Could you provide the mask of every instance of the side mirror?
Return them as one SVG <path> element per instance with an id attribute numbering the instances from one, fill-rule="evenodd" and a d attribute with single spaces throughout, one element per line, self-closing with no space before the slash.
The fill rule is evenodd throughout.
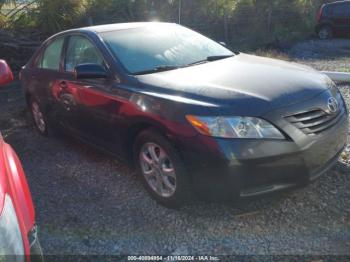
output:
<path id="1" fill-rule="evenodd" d="M 77 79 L 98 79 L 107 78 L 108 76 L 108 74 L 106 70 L 103 66 L 98 64 L 87 63 L 85 64 L 81 64 L 76 66 L 74 70 L 76 80 Z"/>
<path id="2" fill-rule="evenodd" d="M 0 61 L 0 86 L 3 85 L 5 85 L 9 83 L 14 79 L 13 74 L 10 68 L 6 62 L 7 61 L 1 60 Z"/>

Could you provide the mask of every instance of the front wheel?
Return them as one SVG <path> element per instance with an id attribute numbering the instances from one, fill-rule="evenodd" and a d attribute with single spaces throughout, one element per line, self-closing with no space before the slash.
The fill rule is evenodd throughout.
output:
<path id="1" fill-rule="evenodd" d="M 144 185 L 146 189 L 155 200 L 164 206 L 172 208 L 179 207 L 188 200 L 190 192 L 189 179 L 186 173 L 183 162 L 174 148 L 165 137 L 152 130 L 146 130 L 137 137 L 134 148 L 134 161 L 141 176 Z"/>
<path id="2" fill-rule="evenodd" d="M 319 30 L 318 33 L 319 38 L 323 40 L 330 39 L 333 37 L 333 31 L 331 27 L 327 25 L 322 26 Z"/>

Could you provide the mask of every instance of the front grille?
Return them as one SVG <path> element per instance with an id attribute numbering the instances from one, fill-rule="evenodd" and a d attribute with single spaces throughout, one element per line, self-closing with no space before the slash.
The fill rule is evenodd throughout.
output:
<path id="1" fill-rule="evenodd" d="M 315 109 L 308 111 L 300 113 L 295 114 L 285 117 L 285 119 L 298 128 L 306 134 L 311 135 L 316 135 L 327 130 L 337 124 L 345 113 L 345 108 L 342 99 L 338 100 L 339 104 L 339 108 L 337 112 L 333 114 L 330 114 L 321 109 Z"/>

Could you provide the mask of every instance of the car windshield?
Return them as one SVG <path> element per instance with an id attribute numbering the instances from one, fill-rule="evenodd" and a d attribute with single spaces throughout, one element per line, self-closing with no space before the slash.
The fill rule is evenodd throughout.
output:
<path id="1" fill-rule="evenodd" d="M 214 41 L 202 35 L 184 27 L 173 24 L 157 24 L 144 27 L 123 30 L 104 32 L 100 34 L 103 39 L 114 55 L 131 74 L 146 73 L 175 69 L 179 67 L 190 66 L 202 61 L 211 61 L 229 57 L 234 55 L 231 51 Z"/>

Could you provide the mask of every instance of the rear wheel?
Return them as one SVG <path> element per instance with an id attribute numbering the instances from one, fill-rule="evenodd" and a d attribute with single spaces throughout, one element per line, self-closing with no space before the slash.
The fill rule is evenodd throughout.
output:
<path id="1" fill-rule="evenodd" d="M 333 37 L 333 31 L 331 27 L 327 25 L 322 26 L 319 30 L 318 33 L 319 38 L 323 40 L 330 39 Z"/>
<path id="2" fill-rule="evenodd" d="M 142 178 L 143 183 L 146 189 L 155 200 L 164 206 L 172 208 L 179 207 L 188 200 L 190 193 L 189 179 L 186 173 L 183 163 L 175 149 L 164 137 L 152 130 L 146 130 L 137 137 L 134 148 L 134 160 L 138 170 Z"/>
<path id="3" fill-rule="evenodd" d="M 48 127 L 47 123 L 46 118 L 37 100 L 33 99 L 31 99 L 30 102 L 30 108 L 32 116 L 34 121 L 35 127 L 40 134 L 47 136 L 48 134 Z"/>

